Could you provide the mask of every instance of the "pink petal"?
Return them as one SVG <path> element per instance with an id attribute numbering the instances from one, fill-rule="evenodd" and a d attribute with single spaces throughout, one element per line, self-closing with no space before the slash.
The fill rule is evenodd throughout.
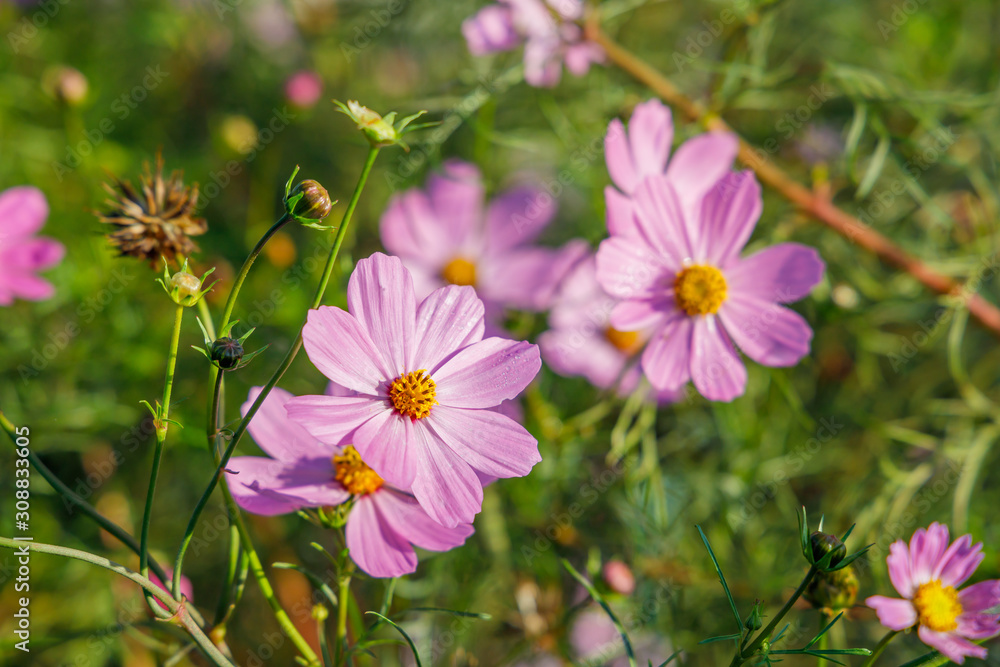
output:
<path id="1" fill-rule="evenodd" d="M 482 207 L 485 196 L 480 171 L 474 164 L 455 159 L 445 161 L 440 172 L 432 173 L 428 179 L 426 190 L 432 208 L 436 216 L 436 232 L 457 245 L 465 243 L 478 229 L 483 217 Z"/>
<path id="2" fill-rule="evenodd" d="M 628 135 L 622 121 L 616 118 L 610 121 L 604 140 L 605 155 L 607 168 L 612 181 L 619 190 L 627 194 L 631 194 L 640 180 L 637 175 Z"/>
<path id="3" fill-rule="evenodd" d="M 433 209 L 426 194 L 418 190 L 409 190 L 392 198 L 380 221 L 380 234 L 383 246 L 391 253 L 425 266 L 436 274 L 456 253 L 463 239 L 447 236 L 439 216 Z"/>
<path id="4" fill-rule="evenodd" d="M 363 461 L 386 481 L 400 489 L 409 490 L 414 480 L 419 464 L 420 449 L 414 444 L 414 425 L 410 418 L 402 416 L 393 410 L 389 410 L 380 414 L 361 425 L 352 435 L 352 441 Z"/>
<path id="5" fill-rule="evenodd" d="M 638 239 L 619 237 L 612 237 L 601 242 L 596 256 L 597 266 L 597 278 L 605 292 L 612 296 L 624 299 L 640 299 L 660 294 L 666 291 L 666 283 L 672 280 L 676 273 L 666 261 L 673 261 L 658 254 L 650 247 Z"/>
<path id="6" fill-rule="evenodd" d="M 628 140 L 634 162 L 637 184 L 647 176 L 664 174 L 673 139 L 673 127 L 670 109 L 655 98 L 636 106 L 629 121 L 628 131 Z M 626 193 L 631 190 L 623 188 Z"/>
<path id="7" fill-rule="evenodd" d="M 384 399 L 367 396 L 340 396 L 308 395 L 290 398 L 284 405 L 288 420 L 299 425 L 315 439 L 332 445 L 351 444 L 348 440 L 355 430 L 363 424 L 378 415 L 390 413 L 392 409 Z"/>
<path id="8" fill-rule="evenodd" d="M 429 430 L 418 423 L 413 430 L 417 451 L 418 468 L 412 487 L 415 497 L 433 520 L 450 529 L 462 523 L 471 523 L 481 508 L 483 496 L 481 483 L 472 468 L 453 451 L 441 442 L 435 440 Z"/>
<path id="9" fill-rule="evenodd" d="M 416 316 L 416 350 L 414 355 L 413 368 L 424 369 L 433 374 L 444 360 L 456 351 L 482 339 L 484 331 L 484 306 L 472 287 L 451 285 L 434 290 L 419 306 Z"/>
<path id="10" fill-rule="evenodd" d="M 910 600 L 891 598 L 876 595 L 866 599 L 865 603 L 876 611 L 880 622 L 883 626 L 892 630 L 900 631 L 915 625 L 918 619 L 917 613 Z"/>
<path id="11" fill-rule="evenodd" d="M 606 213 L 606 225 L 611 236 L 641 237 L 638 227 L 634 203 L 631 197 L 623 194 L 611 186 L 606 186 L 605 191 Z"/>
<path id="12" fill-rule="evenodd" d="M 1000 580 L 987 580 L 967 587 L 959 591 L 959 600 L 965 612 L 981 612 L 996 606 L 1000 605 Z"/>
<path id="13" fill-rule="evenodd" d="M 318 310 L 310 310 L 307 315 L 307 322 L 302 332 L 304 346 L 311 363 L 329 379 L 344 387 L 371 396 L 378 395 L 380 385 L 397 377 L 399 373 L 393 373 L 363 326 L 357 319 L 341 309 L 322 305 Z"/>
<path id="14" fill-rule="evenodd" d="M 762 210 L 761 188 L 752 171 L 729 172 L 705 196 L 701 205 L 702 237 L 707 245 L 707 258 L 712 265 L 722 267 L 739 258 L 739 254 L 753 232 Z"/>
<path id="15" fill-rule="evenodd" d="M 48 214 L 49 210 L 45 197 L 41 191 L 31 186 L 18 186 L 7 189 L 0 194 L 0 240 L 16 237 L 26 237 L 36 232 L 43 226 Z"/>
<path id="16" fill-rule="evenodd" d="M 346 528 L 346 541 L 352 560 L 364 571 L 371 576 L 383 578 L 395 577 L 414 572 L 417 566 L 417 558 L 412 546 L 383 520 L 371 495 L 360 497 L 348 516 Z"/>
<path id="17" fill-rule="evenodd" d="M 416 301 L 411 277 L 398 257 L 391 257 L 381 253 L 375 253 L 369 257 L 358 262 L 350 278 L 347 293 L 349 311 L 367 331 L 371 340 L 387 362 L 392 379 L 401 375 L 411 368 L 415 335 Z"/>
<path id="18" fill-rule="evenodd" d="M 982 552 L 982 542 L 971 546 L 971 535 L 964 535 L 953 543 L 947 550 L 934 569 L 933 577 L 941 580 L 942 584 L 946 586 L 958 587 L 965 583 L 972 575 L 986 556 Z"/>
<path id="19" fill-rule="evenodd" d="M 226 479 L 234 499 L 240 507 L 253 514 L 269 516 L 293 512 L 301 508 L 341 504 L 349 497 L 348 492 L 336 481 L 331 459 L 326 457 L 287 463 L 263 457 L 242 456 L 232 458 L 227 465 Z"/>
<path id="20" fill-rule="evenodd" d="M 964 657 L 969 656 L 984 659 L 987 654 L 987 648 L 975 645 L 954 633 L 944 633 L 935 631 L 922 625 L 918 629 L 918 637 L 927 645 L 937 650 L 943 655 L 956 664 L 964 664 Z"/>
<path id="21" fill-rule="evenodd" d="M 547 192 L 538 188 L 522 186 L 506 191 L 494 199 L 489 205 L 486 218 L 487 250 L 492 254 L 498 254 L 515 247 L 526 245 L 534 241 L 555 216 L 557 206 L 554 198 Z"/>
<path id="22" fill-rule="evenodd" d="M 934 579 L 934 572 L 949 544 L 949 532 L 947 526 L 934 522 L 926 530 L 922 529 L 917 530 L 911 538 L 910 549 L 911 572 L 915 583 L 920 584 L 928 582 Z"/>
<path id="23" fill-rule="evenodd" d="M 887 559 L 888 571 L 891 582 L 899 594 L 906 598 L 912 598 L 919 584 L 913 578 L 911 571 L 909 550 L 903 540 L 898 540 L 890 545 L 890 553 Z"/>
<path id="24" fill-rule="evenodd" d="M 611 313 L 610 320 L 615 329 L 621 331 L 638 331 L 655 328 L 679 313 L 674 299 L 671 295 L 662 294 L 646 298 L 625 301 L 616 305 Z"/>
<path id="25" fill-rule="evenodd" d="M 654 334 L 648 343 L 641 357 L 641 365 L 643 372 L 654 387 L 665 390 L 673 390 L 678 389 L 688 382 L 691 377 L 692 341 L 694 326 L 692 318 L 681 315 L 676 315 Z"/>
<path id="26" fill-rule="evenodd" d="M 560 375 L 569 376 L 583 375 L 592 385 L 602 389 L 611 387 L 619 377 L 626 360 L 625 355 L 607 342 L 602 332 L 589 332 L 566 328 L 556 328 L 542 333 L 539 337 L 539 346 L 544 360 L 549 367 Z"/>
<path id="27" fill-rule="evenodd" d="M 750 358 L 763 365 L 775 367 L 794 366 L 809 352 L 812 331 L 808 324 L 798 313 L 779 305 L 740 297 L 731 299 L 724 303 L 718 314 L 726 332 L 737 346 Z"/>
<path id="28" fill-rule="evenodd" d="M 518 423 L 502 414 L 488 410 L 468 410 L 440 405 L 434 408 L 425 423 L 440 439 L 472 467 L 490 476 L 501 478 L 519 477 L 527 475 L 535 464 L 541 461 L 537 440 Z"/>
<path id="29" fill-rule="evenodd" d="M 503 400 L 515 398 L 537 374 L 541 365 L 538 347 L 532 344 L 495 338 L 488 338 L 463 349 L 443 364 L 433 376 L 437 387 L 436 396 L 439 404 L 462 408 L 485 408 L 499 405 Z"/>
<path id="30" fill-rule="evenodd" d="M 957 618 L 958 626 L 954 632 L 957 634 L 969 639 L 982 639 L 991 637 L 1000 632 L 1000 614 L 969 613 L 967 611 Z"/>
<path id="31" fill-rule="evenodd" d="M 0 227 L 0 255 L 4 263 L 4 270 L 18 269 L 26 271 L 35 271 L 47 269 L 57 264 L 64 258 L 66 250 L 62 243 L 48 238 L 32 238 L 15 241 L 13 246 L 7 245 L 13 242 L 9 239 L 4 240 L 2 227 Z"/>
<path id="32" fill-rule="evenodd" d="M 683 204 L 683 198 L 673 182 L 665 176 L 655 175 L 648 177 L 641 182 L 633 195 L 637 214 L 636 219 L 637 227 L 643 238 L 657 254 L 662 256 L 665 264 L 679 269 L 687 261 L 703 261 L 706 257 L 696 244 L 701 238 L 695 226 L 698 218 L 692 216 Z"/>
<path id="33" fill-rule="evenodd" d="M 484 299 L 494 301 L 508 307 L 522 310 L 539 311 L 547 309 L 551 304 L 552 299 L 566 273 L 590 250 L 586 243 L 572 241 L 558 249 L 532 247 L 513 250 L 494 260 L 484 272 L 479 290 Z"/>
<path id="34" fill-rule="evenodd" d="M 6 292 L 15 297 L 27 300 L 39 301 L 48 299 L 55 295 L 55 289 L 51 283 L 39 277 L 28 274 L 15 274 L 13 275 L 0 276 L 0 299 L 2 299 L 2 293 Z"/>
<path id="35" fill-rule="evenodd" d="M 525 81 L 530 85 L 537 87 L 553 87 L 558 84 L 561 77 L 561 64 L 559 58 L 559 51 L 561 43 L 558 37 L 540 36 L 542 37 L 530 37 L 525 45 L 524 53 Z"/>
<path id="36" fill-rule="evenodd" d="M 588 72 L 591 64 L 596 64 L 604 62 L 606 54 L 600 46 L 592 42 L 585 41 L 569 44 L 565 49 L 564 56 L 564 61 L 568 71 L 575 76 L 583 76 Z"/>
<path id="37" fill-rule="evenodd" d="M 782 243 L 764 249 L 725 268 L 725 275 L 731 296 L 742 295 L 766 302 L 789 303 L 805 297 L 822 278 L 825 265 L 814 248 L 794 243 Z"/>
<path id="38" fill-rule="evenodd" d="M 318 456 L 333 456 L 333 447 L 325 444 L 314 437 L 303 427 L 289 418 L 284 407 L 294 396 L 286 390 L 274 386 L 249 424 L 248 429 L 255 442 L 271 457 L 280 461 L 293 462 L 305 459 L 314 459 Z M 241 414 L 245 417 L 261 392 L 262 387 L 254 387 L 249 391 L 247 399 L 241 407 Z"/>
<path id="39" fill-rule="evenodd" d="M 702 198 L 713 186 L 731 171 L 732 165 L 738 151 L 738 139 L 732 133 L 709 132 L 695 137 L 683 143 L 674 154 L 667 168 L 666 174 L 676 191 L 686 213 L 696 219 L 699 212 Z M 702 238 L 692 238 L 692 247 L 704 249 L 703 243 L 709 240 Z"/>
<path id="40" fill-rule="evenodd" d="M 488 5 L 482 9 L 475 15 L 464 20 L 462 24 L 462 33 L 466 40 L 470 53 L 476 56 L 480 56 L 495 52 L 511 50 L 518 45 L 520 38 L 515 29 L 509 8 L 498 5 Z"/>
<path id="41" fill-rule="evenodd" d="M 692 335 L 691 358 L 691 374 L 694 385 L 705 398 L 715 401 L 729 402 L 744 393 L 747 380 L 747 370 L 715 317 L 694 317 L 694 330 Z"/>
<path id="42" fill-rule="evenodd" d="M 471 524 L 460 524 L 452 528 L 446 528 L 431 519 L 427 513 L 413 497 L 388 489 L 384 489 L 370 496 L 378 506 L 379 513 L 386 524 L 396 533 L 414 545 L 433 551 L 446 551 L 461 545 L 475 531 Z"/>

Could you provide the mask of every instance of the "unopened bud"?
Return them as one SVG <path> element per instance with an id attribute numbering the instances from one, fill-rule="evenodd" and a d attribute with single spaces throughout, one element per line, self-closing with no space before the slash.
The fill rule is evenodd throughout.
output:
<path id="1" fill-rule="evenodd" d="M 751 631 L 759 630 L 762 626 L 761 601 L 756 599 L 750 614 L 744 622 L 744 627 Z"/>
<path id="2" fill-rule="evenodd" d="M 814 562 L 818 562 L 832 552 L 829 563 L 830 567 L 836 566 L 847 554 L 846 547 L 841 540 L 835 536 L 816 531 L 810 535 L 810 541 Z"/>
<path id="3" fill-rule="evenodd" d="M 835 613 L 853 606 L 856 600 L 859 587 L 858 579 L 852 566 L 849 565 L 841 569 L 830 572 L 818 572 L 803 594 L 804 598 L 816 608 L 829 609 Z"/>
<path id="4" fill-rule="evenodd" d="M 178 299 L 183 300 L 194 298 L 201 292 L 201 281 L 195 276 L 187 272 L 179 271 L 171 276 L 170 281 L 171 287 L 173 288 Z"/>
<path id="5" fill-rule="evenodd" d="M 210 358 L 222 369 L 228 370 L 236 367 L 244 356 L 244 349 L 239 340 L 228 337 L 217 339 L 212 345 L 210 351 Z"/>
<path id="6" fill-rule="evenodd" d="M 296 216 L 309 219 L 322 220 L 332 211 L 333 203 L 326 189 L 315 180 L 309 179 L 301 182 L 290 192 L 290 199 L 298 195 L 302 195 L 290 212 Z"/>

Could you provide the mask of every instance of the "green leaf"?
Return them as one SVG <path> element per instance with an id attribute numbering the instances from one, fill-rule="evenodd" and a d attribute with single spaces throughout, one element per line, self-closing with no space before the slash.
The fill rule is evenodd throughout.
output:
<path id="1" fill-rule="evenodd" d="M 336 593 L 321 579 L 316 574 L 301 566 L 296 564 L 283 562 L 276 562 L 271 565 L 277 569 L 289 569 L 294 570 L 302 574 L 323 594 L 333 607 L 338 607 L 338 602 Z"/>
<path id="2" fill-rule="evenodd" d="M 855 199 L 859 201 L 864 199 L 870 192 L 876 183 L 884 168 L 891 144 L 890 138 L 887 134 L 881 136 L 866 170 L 865 174 L 855 194 Z"/>
<path id="3" fill-rule="evenodd" d="M 743 621 L 720 566 L 705 534 L 699 525 L 697 529 L 705 546 L 708 551 L 720 581 L 730 605 L 740 636 L 742 636 L 743 630 Z"/>
<path id="4" fill-rule="evenodd" d="M 374 615 L 395 628 L 405 640 L 413 654 L 417 667 L 423 667 L 416 648 L 413 642 L 408 635 L 403 629 L 390 619 L 374 611 L 367 611 L 366 614 Z"/>
<path id="5" fill-rule="evenodd" d="M 635 657 L 633 648 L 626 632 L 623 626 L 603 597 L 590 581 L 582 575 L 565 559 L 560 559 L 562 565 L 581 585 L 585 587 L 593 599 L 602 607 L 609 617 L 622 638 L 624 644 L 630 667 L 636 667 Z"/>

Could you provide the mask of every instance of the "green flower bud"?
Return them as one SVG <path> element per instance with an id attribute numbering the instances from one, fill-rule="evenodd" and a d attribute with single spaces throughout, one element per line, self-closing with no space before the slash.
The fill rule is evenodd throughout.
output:
<path id="1" fill-rule="evenodd" d="M 332 209 L 333 203 L 328 192 L 321 184 L 314 180 L 309 179 L 301 182 L 291 190 L 289 200 L 295 200 L 296 195 L 302 195 L 295 203 L 290 213 L 296 216 L 310 219 L 321 220 L 328 216 Z"/>
<path id="2" fill-rule="evenodd" d="M 762 626 L 761 601 L 756 600 L 750 614 L 744 622 L 744 627 L 751 631 L 759 630 Z"/>
<path id="3" fill-rule="evenodd" d="M 221 369 L 228 370 L 236 367 L 244 356 L 244 349 L 239 340 L 228 337 L 224 337 L 215 341 L 212 345 L 210 351 L 210 357 Z"/>
<path id="4" fill-rule="evenodd" d="M 175 289 L 177 296 L 181 299 L 187 299 L 196 296 L 201 290 L 201 281 L 195 276 L 187 272 L 179 271 L 171 276 L 170 281 L 171 287 Z"/>
<path id="5" fill-rule="evenodd" d="M 859 582 L 852 566 L 849 565 L 841 569 L 830 572 L 818 572 L 810 583 L 802 596 L 816 608 L 828 609 L 835 614 L 854 605 L 859 588 Z"/>
<path id="6" fill-rule="evenodd" d="M 832 554 L 829 563 L 829 567 L 833 567 L 843 560 L 847 554 L 846 547 L 841 540 L 835 536 L 816 531 L 810 535 L 810 541 L 814 562 L 818 562 L 824 558 L 827 554 Z"/>

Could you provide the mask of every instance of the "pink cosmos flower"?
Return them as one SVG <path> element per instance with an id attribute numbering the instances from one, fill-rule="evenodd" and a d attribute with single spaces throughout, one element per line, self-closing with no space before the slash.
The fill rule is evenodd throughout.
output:
<path id="1" fill-rule="evenodd" d="M 565 376 L 583 376 L 596 387 L 604 389 L 617 385 L 617 392 L 624 397 L 630 394 L 639 386 L 641 375 L 637 357 L 649 336 L 650 331 L 620 331 L 611 325 L 610 316 L 618 301 L 606 293 L 599 285 L 595 258 L 591 256 L 580 262 L 566 277 L 554 300 L 549 317 L 550 329 L 540 335 L 538 342 L 544 361 L 556 372 Z M 683 396 L 677 389 L 655 391 L 656 400 L 661 403 L 674 402 Z"/>
<path id="2" fill-rule="evenodd" d="M 46 300 L 54 295 L 53 285 L 34 274 L 59 263 L 65 255 L 65 247 L 55 240 L 33 236 L 43 226 L 48 214 L 48 206 L 44 196 L 38 189 L 28 186 L 18 186 L 0 193 L 0 306 L 10 306 L 16 298 L 35 301 Z"/>
<path id="3" fill-rule="evenodd" d="M 286 406 L 293 397 L 289 392 L 275 388 L 267 396 L 248 428 L 255 441 L 271 458 L 251 456 L 235 457 L 228 464 L 227 472 L 230 489 L 237 504 L 251 513 L 270 516 L 292 512 L 302 508 L 340 505 L 354 498 L 346 523 L 346 538 L 351 557 L 362 570 L 374 577 L 394 577 L 416 571 L 417 558 L 413 545 L 434 551 L 445 551 L 462 544 L 474 529 L 467 522 L 448 529 L 433 521 L 410 494 L 388 485 L 363 461 L 354 447 L 329 445 L 318 440 L 286 415 Z M 260 387 L 251 390 L 242 410 L 245 415 L 259 394 Z"/>
<path id="4" fill-rule="evenodd" d="M 605 154 L 608 171 L 614 185 L 605 189 L 608 228 L 611 235 L 634 233 L 630 198 L 646 177 L 664 175 L 670 180 L 685 205 L 694 210 L 692 220 L 696 218 L 700 201 L 712 186 L 729 173 L 738 150 L 738 139 L 730 133 L 709 132 L 693 137 L 681 145 L 670 160 L 671 147 L 674 134 L 670 109 L 657 100 L 653 99 L 635 106 L 627 130 L 618 118 L 610 122 L 605 138 Z"/>
<path id="5" fill-rule="evenodd" d="M 285 95 L 289 102 L 300 108 L 310 108 L 318 101 L 322 94 L 323 86 L 320 76 L 313 71 L 303 70 L 294 74 L 286 80 L 284 87 Z"/>
<path id="6" fill-rule="evenodd" d="M 954 663 L 963 664 L 966 655 L 984 659 L 988 650 L 967 640 L 988 638 L 1000 632 L 1000 614 L 986 612 L 1000 605 L 1000 580 L 984 581 L 956 591 L 974 572 L 983 559 L 982 543 L 971 545 L 971 535 L 965 535 L 949 545 L 949 528 L 934 522 L 926 529 L 916 530 L 908 546 L 901 540 L 892 543 L 887 561 L 890 580 L 903 599 L 874 596 L 868 598 L 865 603 L 875 610 L 882 625 L 897 632 L 918 625 L 917 634 L 921 641 L 935 649 Z"/>
<path id="7" fill-rule="evenodd" d="M 380 230 L 383 244 L 389 252 L 400 257 L 412 275 L 417 297 L 422 299 L 444 284 L 472 285 L 485 305 L 490 335 L 501 333 L 495 326 L 505 308 L 539 311 L 547 308 L 562 276 L 585 251 L 581 244 L 570 243 L 559 249 L 531 245 L 556 214 L 554 199 L 539 188 L 521 186 L 502 192 L 483 210 L 484 188 L 479 171 L 474 165 L 457 160 L 445 162 L 443 173 L 431 175 L 425 190 L 412 189 L 394 197 L 382 217 Z"/>
<path id="8" fill-rule="evenodd" d="M 525 46 L 525 80 L 535 87 L 553 87 L 559 82 L 563 62 L 570 72 L 577 76 L 585 75 L 591 64 L 604 62 L 605 54 L 600 46 L 584 39 L 583 31 L 578 22 L 584 17 L 582 0 L 500 0 L 498 4 L 490 5 L 463 22 L 462 30 L 471 53 L 478 56 L 513 49 L 523 42 Z"/>
<path id="9" fill-rule="evenodd" d="M 822 277 L 824 264 L 814 249 L 794 243 L 778 244 L 742 259 L 739 253 L 752 233 L 762 208 L 760 188 L 752 172 L 730 173 L 715 182 L 702 182 L 702 171 L 680 174 L 672 173 L 681 151 L 666 174 L 648 176 L 640 182 L 630 199 L 622 199 L 612 237 L 602 242 L 597 255 L 597 278 L 607 293 L 622 300 L 611 313 L 611 325 L 619 330 L 653 330 L 652 336 L 641 357 L 642 371 L 657 389 L 678 389 L 692 379 L 699 392 L 710 400 L 729 401 L 743 393 L 748 375 L 733 343 L 755 362 L 770 366 L 794 366 L 809 350 L 812 330 L 800 315 L 780 305 L 802 299 Z M 712 162 L 702 155 L 702 163 Z"/>
<path id="10" fill-rule="evenodd" d="M 354 397 L 302 396 L 289 400 L 287 414 L 320 441 L 355 446 L 362 459 L 384 480 L 397 488 L 410 489 L 431 518 L 448 527 L 470 522 L 482 504 L 482 484 L 476 473 L 502 478 L 526 475 L 540 459 L 536 441 L 521 425 L 492 409 L 521 392 L 537 373 L 541 365 L 537 345 L 495 338 L 484 339 L 484 305 L 470 286 L 450 286 L 436 290 L 418 304 L 410 274 L 399 259 L 378 253 L 358 262 L 347 290 L 348 311 L 326 306 L 310 312 L 303 333 L 304 346 L 312 363 L 334 383 L 358 393 Z"/>

